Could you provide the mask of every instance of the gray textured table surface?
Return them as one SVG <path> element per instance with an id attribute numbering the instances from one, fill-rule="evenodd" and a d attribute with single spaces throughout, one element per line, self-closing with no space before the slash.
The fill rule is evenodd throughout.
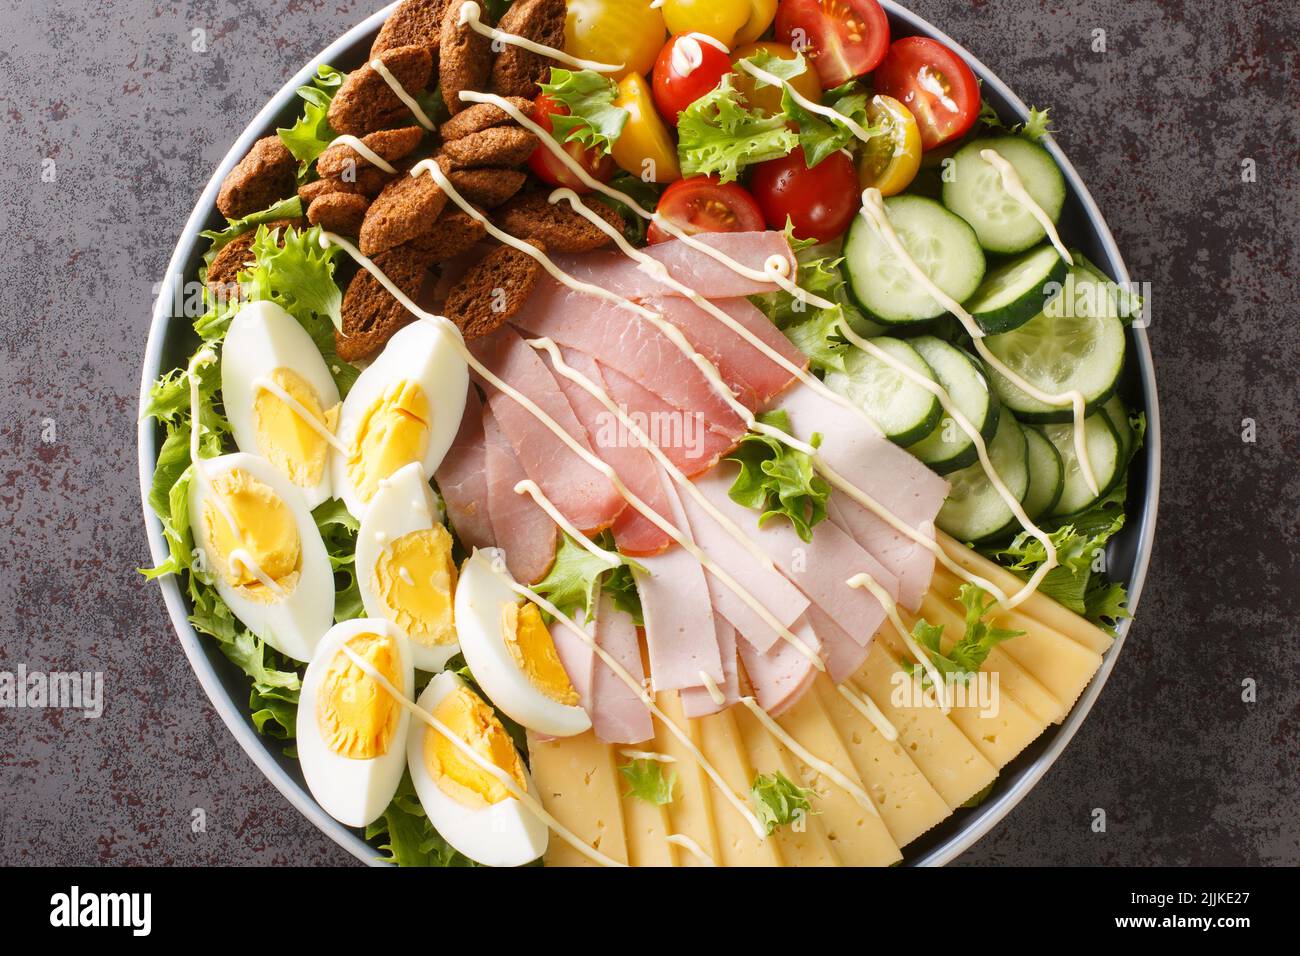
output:
<path id="1" fill-rule="evenodd" d="M 1080 734 L 1035 791 L 960 862 L 975 864 L 1299 863 L 1297 772 L 1297 383 L 1299 247 L 1297 5 L 1287 0 L 1220 3 L 1167 0 L 914 0 L 912 7 L 969 47 L 1030 103 L 1054 106 L 1060 140 L 1095 195 L 1136 278 L 1152 282 L 1153 339 L 1165 424 L 1164 489 L 1154 562 L 1138 620 L 1119 665 Z M 0 710 L 0 863 L 345 863 L 352 859 L 316 831 L 266 782 L 221 725 L 183 658 L 157 593 L 132 570 L 147 561 L 135 475 L 134 411 L 152 289 L 196 196 L 230 143 L 272 92 L 334 37 L 380 5 L 377 0 L 206 0 L 177 4 L 122 0 L 0 1 L 0 94 L 5 160 L 0 166 L 0 227 L 7 245 L 0 281 L 0 669 L 103 670 L 106 714 L 94 721 L 56 710 Z M 1107 833 L 1089 829 L 1095 807 L 1107 809 Z M 206 832 L 191 832 L 193 809 L 206 811 Z M 1258 702 L 1242 702 L 1244 680 L 1257 683 Z M 1243 419 L 1255 421 L 1256 441 L 1242 441 Z M 1106 53 L 1093 52 L 1095 30 L 1105 30 Z M 194 29 L 204 30 L 206 52 L 193 51 Z M 1243 182 L 1243 161 L 1252 160 L 1257 181 Z"/>

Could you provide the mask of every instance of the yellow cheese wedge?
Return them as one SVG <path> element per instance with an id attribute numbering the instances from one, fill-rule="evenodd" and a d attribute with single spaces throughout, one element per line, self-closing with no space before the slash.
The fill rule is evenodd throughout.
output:
<path id="1" fill-rule="evenodd" d="M 949 807 L 955 809 L 990 785 L 997 776 L 997 769 L 970 741 L 954 723 L 937 708 L 922 706 L 903 706 L 904 701 L 895 702 L 893 695 L 896 680 L 911 681 L 878 636 L 872 642 L 864 667 L 851 679 L 853 684 L 872 699 L 899 733 L 899 740 L 909 756 Z"/>
<path id="2" fill-rule="evenodd" d="M 614 860 L 626 863 L 628 859 L 620 794 L 622 777 L 616 772 L 613 750 L 589 731 L 579 736 L 542 741 L 530 732 L 528 738 L 531 773 L 546 810 L 578 837 Z M 544 861 L 547 866 L 589 866 L 595 864 L 564 841 L 552 835 Z"/>
<path id="3" fill-rule="evenodd" d="M 846 749 L 862 782 L 875 801 L 878 809 L 895 843 L 902 848 L 951 814 L 950 808 L 909 757 L 902 744 L 890 741 L 835 688 L 827 676 L 817 678 L 815 691 Z"/>
<path id="4" fill-rule="evenodd" d="M 713 784 L 699 762 L 673 733 L 657 720 L 653 750 L 676 758 L 673 767 L 678 773 L 674 798 L 667 808 L 672 833 L 689 837 L 715 863 L 719 861 L 720 854 L 709 791 Z M 694 747 L 700 747 L 699 733 L 694 721 L 688 720 L 682 711 L 679 696 L 674 692 L 660 692 L 656 697 L 656 704 L 674 724 L 685 729 Z M 687 866 L 708 865 L 694 853 L 679 846 L 677 854 L 678 865 Z"/>
<path id="5" fill-rule="evenodd" d="M 791 753 L 803 784 L 814 792 L 813 807 L 820 815 L 841 862 L 847 866 L 889 866 L 901 859 L 901 854 L 882 818 L 867 794 L 865 807 L 862 800 L 829 776 Z M 866 792 L 854 763 L 815 693 L 808 692 L 778 719 L 778 723 L 804 750 L 837 770 L 860 790 Z"/>
<path id="6" fill-rule="evenodd" d="M 784 866 L 775 838 L 760 839 L 747 819 L 715 787 L 710 793 L 721 856 L 718 861 L 722 866 Z M 731 709 L 696 720 L 700 733 L 701 749 L 729 786 L 748 804 L 748 796 L 755 774 L 749 762 Z"/>
<path id="7" fill-rule="evenodd" d="M 677 848 L 665 839 L 671 831 L 666 807 L 658 805 L 631 795 L 625 778 L 620 773 L 620 791 L 629 865 L 636 867 L 671 867 L 677 865 Z M 613 748 L 617 768 L 629 763 L 631 758 L 621 755 L 619 746 Z M 675 763 L 665 763 L 662 769 L 665 774 L 674 772 Z"/>

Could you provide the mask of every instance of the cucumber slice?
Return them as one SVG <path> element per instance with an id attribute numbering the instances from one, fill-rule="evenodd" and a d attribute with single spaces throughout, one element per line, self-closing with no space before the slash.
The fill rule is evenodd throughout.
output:
<path id="1" fill-rule="evenodd" d="M 1026 512 L 1031 519 L 1036 519 L 1052 510 L 1060 499 L 1064 486 L 1064 468 L 1061 457 L 1052 444 L 1035 426 L 1025 425 L 1023 429 L 1027 440 L 1027 459 L 1029 475 L 1029 486 L 1023 502 Z"/>
<path id="2" fill-rule="evenodd" d="M 942 407 L 936 396 L 912 381 L 888 364 L 861 349 L 851 349 L 845 357 L 845 372 L 831 371 L 823 380 L 829 388 L 853 400 L 882 430 L 894 442 L 906 448 L 933 432 L 942 416 Z M 934 373 L 912 346 L 898 339 L 879 335 L 871 341 L 895 360 L 933 381 Z"/>
<path id="3" fill-rule="evenodd" d="M 1122 460 L 1120 440 L 1104 414 L 1094 414 L 1087 417 L 1084 422 L 1086 446 L 1089 458 L 1101 495 L 1094 495 L 1089 489 L 1081 471 L 1075 450 L 1073 437 L 1074 423 L 1051 424 L 1043 426 L 1042 433 L 1055 448 L 1062 460 L 1064 485 L 1057 503 L 1048 513 L 1054 517 L 1075 514 L 1089 507 L 1112 487 L 1122 467 Z"/>
<path id="4" fill-rule="evenodd" d="M 932 370 L 935 378 L 948 394 L 952 402 L 970 421 L 986 441 L 990 441 L 996 431 L 999 408 L 998 402 L 980 371 L 978 363 L 963 351 L 940 339 L 927 335 L 911 339 L 910 343 Z M 945 474 L 970 465 L 977 460 L 977 451 L 972 441 L 958 425 L 944 416 L 932 433 L 909 447 L 910 452 L 939 474 Z"/>
<path id="5" fill-rule="evenodd" d="M 982 247 L 992 253 L 1013 254 L 1027 250 L 1045 238 L 1045 231 L 1029 210 L 1004 189 L 999 171 L 979 155 L 983 149 L 993 149 L 1014 167 L 1026 191 L 1054 223 L 1059 220 L 1066 193 L 1064 179 L 1052 156 L 1041 146 L 1023 137 L 1006 136 L 974 140 L 954 154 L 950 180 L 944 183 L 943 204 L 972 226 Z"/>
<path id="6" fill-rule="evenodd" d="M 1121 453 L 1126 466 L 1133 454 L 1135 437 L 1133 429 L 1130 423 L 1128 410 L 1121 398 L 1116 393 L 1102 406 L 1101 412 L 1107 416 L 1108 421 L 1118 436 L 1121 446 Z"/>
<path id="7" fill-rule="evenodd" d="M 964 221 L 933 200 L 917 196 L 902 195 L 885 200 L 886 213 L 904 248 L 933 283 L 959 303 L 976 292 L 985 273 L 985 260 L 974 232 Z M 907 324 L 925 321 L 945 314 L 946 310 L 916 281 L 878 233 L 874 224 L 858 215 L 850 227 L 843 246 L 843 270 L 849 291 L 859 306 L 869 317 L 885 324 Z"/>
<path id="8" fill-rule="evenodd" d="M 974 542 L 997 538 L 1020 526 L 1011 508 L 998 492 L 981 463 L 977 462 L 948 475 L 951 490 L 936 519 L 937 526 L 959 540 Z M 1024 430 L 1009 413 L 999 416 L 996 432 L 988 446 L 990 463 L 1010 492 L 1020 501 L 1025 497 L 1030 480 L 1027 459 L 1027 439 Z"/>
<path id="9" fill-rule="evenodd" d="M 975 295 L 963 305 L 984 331 L 991 334 L 1003 333 L 1019 327 L 1040 313 L 1059 294 L 1068 271 L 1067 264 L 1054 247 L 1049 244 L 1034 249 L 1005 263 L 986 273 L 984 280 Z"/>
<path id="10" fill-rule="evenodd" d="M 1080 269 L 1070 269 L 1061 294 L 1048 304 L 1044 312 L 1011 332 L 988 336 L 983 340 L 991 352 L 1019 376 L 1045 392 L 1060 394 L 1076 389 L 1084 393 L 1088 414 L 1101 407 L 1114 391 L 1123 368 L 1125 356 L 1125 334 L 1122 322 L 1110 311 L 1106 289 L 1089 273 Z M 1023 421 L 1041 423 L 1072 421 L 1072 409 L 1068 406 L 1054 406 L 1038 401 L 994 369 L 988 369 L 989 380 L 999 397 Z"/>

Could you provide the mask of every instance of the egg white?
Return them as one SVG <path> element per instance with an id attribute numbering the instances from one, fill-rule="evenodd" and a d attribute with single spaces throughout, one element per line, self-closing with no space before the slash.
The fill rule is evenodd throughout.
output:
<path id="1" fill-rule="evenodd" d="M 307 332 L 293 316 L 274 302 L 258 301 L 243 305 L 232 319 L 223 346 L 221 367 L 223 404 L 239 451 L 265 456 L 266 450 L 259 447 L 254 409 L 258 391 L 254 382 L 261 378 L 270 378 L 275 369 L 286 368 L 296 373 L 316 391 L 324 411 L 340 402 L 339 392 L 322 356 Z M 325 466 L 317 485 L 300 488 L 310 510 L 331 496 L 331 449 L 327 450 Z"/>
<path id="2" fill-rule="evenodd" d="M 395 381 L 408 380 L 418 383 L 428 401 L 431 418 L 426 451 L 420 463 L 425 480 L 431 478 L 458 432 L 464 409 L 469 381 L 467 364 L 448 337 L 459 334 L 452 328 L 446 328 L 422 321 L 417 321 L 397 331 L 376 358 L 358 377 L 342 406 L 337 434 L 345 447 L 353 447 L 357 430 L 367 411 Z M 348 474 L 346 456 L 338 452 L 332 456 L 334 496 L 343 500 L 350 513 L 361 519 L 369 504 L 364 502 Z"/>
<path id="3" fill-rule="evenodd" d="M 424 759 L 425 735 L 439 732 L 418 719 L 412 726 L 407 739 L 407 754 L 412 780 L 422 805 L 432 824 L 447 842 L 459 852 L 483 865 L 504 867 L 524 865 L 545 854 L 549 839 L 549 828 L 536 814 L 514 797 L 509 797 L 497 803 L 481 808 L 468 807 L 444 793 L 430 774 Z M 419 697 L 418 706 L 431 712 L 448 695 L 465 683 L 453 673 L 448 671 L 435 676 Z M 528 795 L 540 803 L 540 797 L 531 776 L 525 771 Z"/>
<path id="4" fill-rule="evenodd" d="M 310 661 L 316 646 L 333 622 L 335 595 L 334 578 L 326 548 L 301 490 L 263 458 L 239 452 L 203 460 L 201 464 L 210 482 L 214 482 L 228 471 L 239 470 L 266 485 L 285 502 L 293 515 L 300 542 L 300 566 L 298 583 L 286 596 L 268 603 L 260 603 L 244 597 L 212 566 L 215 558 L 203 516 L 209 486 L 195 477 L 190 479 L 188 501 L 190 524 L 196 545 L 205 556 L 209 574 L 220 596 L 245 626 L 275 649 L 297 661 Z"/>
<path id="5" fill-rule="evenodd" d="M 303 774 L 314 799 L 334 818 L 348 826 L 363 827 L 377 819 L 389 805 L 400 783 L 407 756 L 406 744 L 411 716 L 405 706 L 400 710 L 396 733 L 385 754 L 369 759 L 351 759 L 335 753 L 322 738 L 316 714 L 317 703 L 325 675 L 345 642 L 362 633 L 393 637 L 399 652 L 399 680 L 395 685 L 410 699 L 414 694 L 414 670 L 406 638 L 388 620 L 361 618 L 336 624 L 320 642 L 303 678 L 298 708 L 296 743 Z"/>
<path id="6" fill-rule="evenodd" d="M 454 612 L 460 647 L 475 680 L 495 705 L 517 722 L 530 729 L 554 737 L 574 736 L 591 728 L 591 718 L 581 706 L 561 704 L 541 692 L 516 665 L 501 633 L 503 608 L 520 603 L 521 597 L 509 586 L 512 581 L 501 548 L 477 549 L 463 565 L 456 590 Z"/>
<path id="7" fill-rule="evenodd" d="M 355 554 L 356 576 L 365 611 L 369 617 L 386 617 L 384 601 L 372 586 L 374 566 L 388 546 L 408 533 L 428 529 L 443 522 L 442 510 L 419 463 L 412 462 L 381 482 L 360 524 Z M 409 646 L 415 667 L 427 671 L 438 671 L 460 650 L 457 642 L 430 648 L 415 640 L 409 640 Z"/>

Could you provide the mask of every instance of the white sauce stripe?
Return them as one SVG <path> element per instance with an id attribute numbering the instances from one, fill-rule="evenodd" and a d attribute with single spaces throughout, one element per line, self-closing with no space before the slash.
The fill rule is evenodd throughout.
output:
<path id="1" fill-rule="evenodd" d="M 801 108 L 844 126 L 860 141 L 867 142 L 874 138 L 873 133 L 862 126 L 851 117 L 841 112 L 813 101 L 802 95 L 790 82 L 755 65 L 746 58 L 739 61 L 737 65 L 764 84 L 784 89 Z"/>
<path id="2" fill-rule="evenodd" d="M 951 712 L 943 679 L 936 666 L 929 656 L 917 643 L 898 615 L 896 604 L 885 589 L 868 573 L 863 572 L 854 575 L 847 580 L 848 586 L 864 588 L 874 595 L 885 609 L 891 623 L 909 650 L 931 679 L 940 708 L 945 715 Z"/>
<path id="3" fill-rule="evenodd" d="M 645 760 L 663 763 L 675 763 L 677 758 L 671 755 L 649 751 L 639 750 L 632 748 L 623 748 L 619 750 L 619 754 L 631 760 Z"/>
<path id="4" fill-rule="evenodd" d="M 253 388 L 263 390 L 273 395 L 282 402 L 334 449 L 342 454 L 346 454 L 350 451 L 325 424 L 289 393 L 269 378 L 259 377 L 252 382 Z"/>
<path id="5" fill-rule="evenodd" d="M 409 94 L 380 58 L 377 57 L 369 61 L 369 65 L 384 81 L 403 104 L 412 112 L 418 123 L 426 129 L 432 131 L 436 129 L 436 125 L 421 107 L 416 99 Z"/>
<path id="6" fill-rule="evenodd" d="M 513 489 L 516 494 L 527 494 L 569 537 L 573 539 L 589 553 L 613 568 L 622 563 L 620 556 L 596 545 L 577 529 L 558 509 L 542 491 L 537 483 L 530 479 L 524 479 L 515 484 Z"/>
<path id="7" fill-rule="evenodd" d="M 327 149 L 340 145 L 344 145 L 350 148 L 376 167 L 389 174 L 395 174 L 398 170 L 379 154 L 368 146 L 359 138 L 352 135 L 345 134 L 338 136 L 328 144 Z"/>
<path id="8" fill-rule="evenodd" d="M 1055 225 L 1045 211 L 1029 194 L 1013 165 L 993 149 L 985 148 L 980 151 L 980 157 L 995 168 L 999 173 L 1003 187 L 1010 196 L 1027 209 L 1044 229 L 1049 239 L 1064 261 L 1070 266 L 1074 265 L 1073 257 L 1063 243 Z"/>
<path id="9" fill-rule="evenodd" d="M 886 741 L 893 742 L 898 739 L 898 733 L 896 729 L 871 698 L 864 693 L 860 693 L 846 684 L 839 684 L 835 689 L 863 716 L 876 727 Z"/>
<path id="10" fill-rule="evenodd" d="M 552 59 L 580 70 L 589 70 L 602 73 L 612 73 L 623 69 L 624 64 L 611 64 L 575 57 L 563 51 L 537 42 L 525 37 L 497 29 L 481 22 L 481 9 L 478 3 L 473 0 L 466 0 L 459 9 L 459 26 L 468 25 L 476 32 L 495 41 L 519 47 L 532 53 Z"/>
<path id="11" fill-rule="evenodd" d="M 718 865 L 703 849 L 695 840 L 683 834 L 668 834 L 665 838 L 665 842 L 684 848 L 708 867 L 714 867 Z"/>

